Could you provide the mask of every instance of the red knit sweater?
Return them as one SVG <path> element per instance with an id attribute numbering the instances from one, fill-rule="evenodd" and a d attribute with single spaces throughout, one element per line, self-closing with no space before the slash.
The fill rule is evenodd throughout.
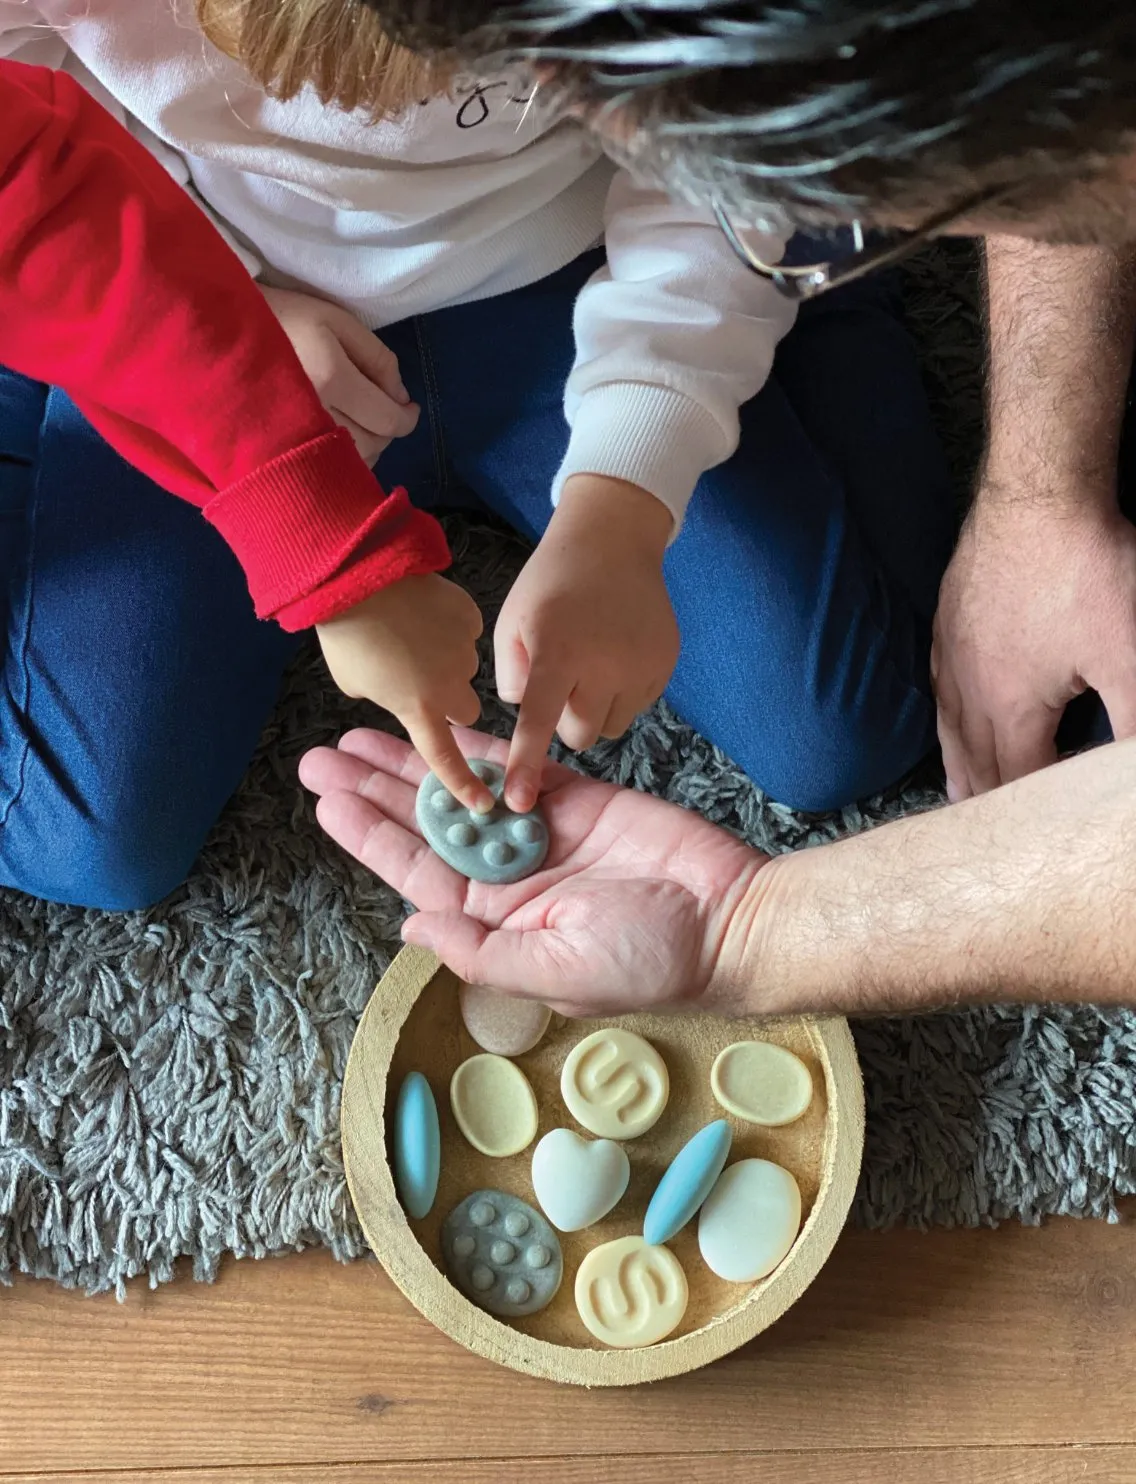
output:
<path id="1" fill-rule="evenodd" d="M 159 484 L 198 505 L 235 552 L 245 571 L 257 613 L 293 631 L 328 618 L 404 575 L 442 570 L 450 560 L 438 523 L 412 507 L 402 489 L 387 495 L 322 406 L 285 335 L 254 284 L 212 225 L 154 159 L 67 75 L 0 61 L 0 365 L 64 389 L 111 444 Z"/>

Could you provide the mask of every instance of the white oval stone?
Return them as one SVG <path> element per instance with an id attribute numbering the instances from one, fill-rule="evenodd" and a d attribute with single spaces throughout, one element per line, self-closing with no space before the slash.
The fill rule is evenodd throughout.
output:
<path id="1" fill-rule="evenodd" d="M 476 1044 L 486 1051 L 503 1056 L 521 1055 L 536 1046 L 546 1032 L 551 1016 L 549 1008 L 534 1001 L 505 995 L 486 986 L 462 984 L 459 991 L 460 1012 L 467 1031 Z"/>
<path id="2" fill-rule="evenodd" d="M 770 1042 L 744 1041 L 727 1046 L 716 1058 L 711 1071 L 711 1085 L 715 1098 L 725 1109 L 741 1119 L 766 1127 L 784 1126 L 803 1116 L 811 1103 L 813 1092 L 811 1073 L 803 1061 L 787 1049 Z"/>
<path id="3" fill-rule="evenodd" d="M 699 1251 L 710 1269 L 720 1278 L 734 1282 L 747 1282 L 766 1277 L 785 1259 L 796 1238 L 801 1222 L 801 1199 L 798 1185 L 791 1172 L 770 1161 L 746 1158 L 725 1169 L 701 1209 L 698 1230 Z"/>
<path id="4" fill-rule="evenodd" d="M 607 1138 L 589 1142 L 567 1128 L 558 1128 L 545 1135 L 535 1147 L 532 1163 L 532 1184 L 538 1202 L 551 1223 L 562 1232 L 574 1232 L 592 1225 L 613 1209 L 625 1193 L 630 1177 L 628 1154 L 617 1144 Z"/>

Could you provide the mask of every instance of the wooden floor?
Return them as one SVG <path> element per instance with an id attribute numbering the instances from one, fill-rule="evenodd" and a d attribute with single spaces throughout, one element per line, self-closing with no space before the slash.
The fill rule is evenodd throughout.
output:
<path id="1" fill-rule="evenodd" d="M 824 1273 L 794 1311 L 748 1349 L 692 1377 L 633 1392 L 577 1392 L 523 1379 L 460 1351 L 412 1311 L 373 1263 L 340 1267 L 322 1253 L 230 1266 L 212 1289 L 185 1280 L 152 1294 L 138 1286 L 123 1306 L 26 1281 L 0 1295 L 0 1482 L 34 1479 L 40 1484 L 575 1484 L 1056 1484 L 1136 1484 L 1136 1227 L 1058 1221 L 1042 1231 L 1007 1227 L 995 1232 L 846 1234 Z"/>

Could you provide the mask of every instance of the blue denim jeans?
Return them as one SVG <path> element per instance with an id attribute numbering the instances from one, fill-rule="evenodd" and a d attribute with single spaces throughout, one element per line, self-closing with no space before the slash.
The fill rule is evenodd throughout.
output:
<path id="1" fill-rule="evenodd" d="M 4 600 L 4 683 L 0 690 L 0 883 L 51 899 L 119 910 L 159 900 L 185 877 L 209 829 L 246 768 L 296 641 L 254 618 L 238 564 L 197 511 L 159 490 L 115 455 L 62 393 L 0 370 L 0 593 Z M 851 286 L 806 308 L 778 355 L 772 379 L 744 411 L 741 445 L 731 461 L 705 475 L 667 562 L 667 579 L 682 631 L 682 656 L 667 695 L 679 713 L 719 745 L 778 800 L 811 810 L 840 805 L 894 782 L 934 744 L 934 713 L 927 676 L 930 622 L 953 531 L 947 479 L 892 281 Z M 571 306 L 597 259 L 589 254 L 555 276 L 501 298 L 437 312 L 383 332 L 423 413 L 418 430 L 384 454 L 379 475 L 433 507 L 484 505 L 536 540 L 549 518 L 548 489 L 567 442 L 560 400 L 573 357 Z"/>

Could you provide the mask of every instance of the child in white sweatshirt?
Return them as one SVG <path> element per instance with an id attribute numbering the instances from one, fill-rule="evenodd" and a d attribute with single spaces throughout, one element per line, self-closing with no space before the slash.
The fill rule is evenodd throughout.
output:
<path id="1" fill-rule="evenodd" d="M 573 748 L 618 734 L 661 693 L 780 801 L 808 809 L 832 808 L 891 783 L 934 744 L 934 712 L 927 675 L 930 621 L 951 527 L 945 475 L 891 283 L 855 285 L 809 306 L 794 329 L 788 303 L 740 264 L 710 214 L 636 185 L 575 122 L 550 116 L 530 80 L 516 75 L 458 79 L 377 122 L 365 106 L 345 109 L 307 85 L 287 99 L 272 97 L 244 66 L 204 38 L 189 0 L 0 0 L 0 53 L 67 69 L 116 112 L 197 198 L 258 280 L 334 418 L 349 429 L 388 489 L 403 484 L 422 507 L 483 504 L 538 543 L 501 613 L 495 636 L 499 692 L 522 705 L 510 761 L 509 802 L 529 806 L 553 729 Z M 156 740 L 192 720 L 193 699 L 169 687 L 133 735 L 151 773 Z M 0 446 L 29 446 L 24 390 L 0 399 Z M 366 79 L 339 69 L 332 92 L 347 104 L 367 102 Z M 116 644 L 153 645 L 143 612 Z M 349 692 L 374 694 L 366 676 L 336 675 Z M 278 0 L 272 15 L 286 31 L 290 0 Z M 329 76 L 311 47 L 309 76 Z M 114 498 L 105 475 L 90 498 Z M 777 257 L 784 244 L 764 240 L 761 255 Z M 227 14 L 239 37 L 242 5 Z"/>

